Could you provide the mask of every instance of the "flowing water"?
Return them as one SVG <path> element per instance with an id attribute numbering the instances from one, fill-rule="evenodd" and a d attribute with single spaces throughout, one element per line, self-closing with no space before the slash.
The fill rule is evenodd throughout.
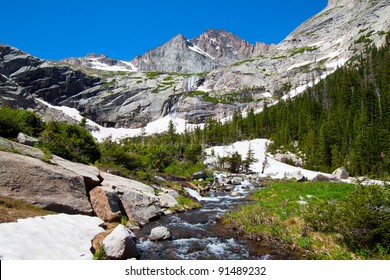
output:
<path id="1" fill-rule="evenodd" d="M 222 193 L 218 194 L 214 193 L 207 197 L 203 197 L 193 190 L 187 189 L 190 194 L 203 204 L 203 208 L 164 217 L 147 225 L 139 231 L 135 232 L 139 240 L 137 246 L 141 254 L 141 259 L 188 259 L 192 260 L 199 259 L 232 259 L 236 260 L 263 259 L 275 259 L 280 258 L 272 251 L 274 249 L 261 246 L 257 242 L 238 237 L 232 230 L 229 230 L 221 224 L 220 220 L 224 213 L 232 210 L 240 204 L 247 203 L 244 195 L 238 198 Z M 150 234 L 151 229 L 158 226 L 166 226 L 170 231 L 172 236 L 172 240 L 160 241 L 156 242 L 148 241 L 146 237 Z M 248 183 L 236 187 L 234 191 L 239 192 L 243 195 L 247 194 L 247 189 L 252 187 Z"/>

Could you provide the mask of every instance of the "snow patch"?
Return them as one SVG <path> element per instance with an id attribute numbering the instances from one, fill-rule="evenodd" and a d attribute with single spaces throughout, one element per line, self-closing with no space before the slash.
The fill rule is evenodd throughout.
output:
<path id="1" fill-rule="evenodd" d="M 208 57 L 214 60 L 215 58 L 209 54 L 198 47 L 199 46 L 194 45 L 193 46 L 189 46 L 188 48 L 200 54 Z"/>
<path id="2" fill-rule="evenodd" d="M 8 223 L 0 224 L 0 253 L 1 259 L 16 260 L 88 260 L 92 259 L 92 254 L 90 250 L 91 244 L 91 240 L 99 233 L 104 231 L 99 225 L 103 223 L 101 219 L 94 217 L 79 215 L 58 214 L 25 219 L 20 219 L 15 223 Z"/>
<path id="3" fill-rule="evenodd" d="M 121 71 L 132 72 L 137 71 L 137 68 L 133 65 L 130 63 L 124 61 L 120 61 L 120 62 L 130 66 L 132 68 L 131 70 L 123 66 L 117 65 L 108 65 L 98 61 L 98 58 L 93 58 L 89 60 L 93 68 L 98 70 L 109 71 Z"/>
<path id="4" fill-rule="evenodd" d="M 327 174 L 308 170 L 298 167 L 293 166 L 283 163 L 271 158 L 266 152 L 266 147 L 271 141 L 267 139 L 254 139 L 256 140 L 235 142 L 234 144 L 226 146 L 217 146 L 206 149 L 206 153 L 209 155 L 205 161 L 205 164 L 214 164 L 218 157 L 222 157 L 227 156 L 237 151 L 245 160 L 247 154 L 250 147 L 254 153 L 254 157 L 259 161 L 251 165 L 251 170 L 258 173 L 264 176 L 270 176 L 273 178 L 282 178 L 290 175 L 295 172 L 302 172 L 300 173 L 309 179 L 315 178 L 314 177 L 319 174 L 322 174 L 326 176 L 330 176 L 330 174 Z M 262 174 L 263 164 L 267 157 L 267 163 L 264 169 L 264 173 Z M 212 151 L 214 151 L 215 157 L 211 157 Z"/>

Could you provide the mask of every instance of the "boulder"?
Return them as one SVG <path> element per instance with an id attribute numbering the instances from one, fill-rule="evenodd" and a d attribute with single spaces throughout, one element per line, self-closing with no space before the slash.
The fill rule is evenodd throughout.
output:
<path id="1" fill-rule="evenodd" d="M 208 177 L 207 173 L 203 171 L 198 171 L 200 172 L 195 172 L 192 176 L 192 180 L 197 180 L 202 179 L 204 180 L 208 178 Z"/>
<path id="2" fill-rule="evenodd" d="M 162 187 L 161 190 L 165 193 L 169 194 L 175 198 L 178 198 L 180 196 L 178 192 L 174 190 L 165 188 Z"/>
<path id="3" fill-rule="evenodd" d="M 106 255 L 110 259 L 121 260 L 128 259 L 141 256 L 137 248 L 136 249 L 136 244 L 134 240 L 134 234 L 128 229 L 124 226 L 120 224 L 108 235 L 104 238 L 102 242 L 104 246 Z"/>
<path id="4" fill-rule="evenodd" d="M 151 187 L 139 182 L 110 174 L 106 173 L 102 173 L 103 180 L 102 185 L 113 189 L 117 192 L 121 204 L 122 204 L 127 216 L 130 221 L 135 221 L 142 225 L 146 224 L 151 220 L 160 217 L 161 213 L 161 209 L 159 207 L 159 199 L 154 193 L 154 189 Z"/>
<path id="5" fill-rule="evenodd" d="M 149 238 L 150 240 L 155 241 L 166 240 L 171 238 L 171 235 L 168 229 L 168 228 L 161 226 L 162 227 L 157 227 L 152 229 Z"/>
<path id="6" fill-rule="evenodd" d="M 231 180 L 231 184 L 236 185 L 241 185 L 243 181 L 244 180 L 240 177 L 233 177 Z"/>
<path id="7" fill-rule="evenodd" d="M 283 154 L 277 153 L 274 157 L 277 161 L 288 164 L 291 164 L 298 167 L 302 166 L 302 159 L 301 159 L 295 155 L 290 153 Z"/>
<path id="8" fill-rule="evenodd" d="M 140 182 L 122 177 L 107 173 L 103 172 L 101 172 L 101 176 L 103 180 L 102 184 L 103 186 L 114 187 L 120 187 L 118 186 L 126 187 L 139 192 L 152 195 L 155 195 L 154 188 L 152 187 L 144 184 Z"/>
<path id="9" fill-rule="evenodd" d="M 333 177 L 337 179 L 347 179 L 349 178 L 349 174 L 345 168 L 343 167 L 339 167 L 341 168 L 336 169 L 332 174 Z"/>
<path id="10" fill-rule="evenodd" d="M 94 166 L 87 165 L 79 163 L 72 162 L 68 160 L 66 160 L 60 157 L 53 155 L 52 158 L 52 162 L 62 167 L 63 168 L 73 172 L 83 177 L 88 192 L 97 186 L 99 186 L 103 179 L 100 175 L 100 171 Z"/>
<path id="11" fill-rule="evenodd" d="M 13 151 L 17 151 L 19 154 L 29 156 L 31 157 L 40 159 L 45 158 L 45 155 L 41 150 L 22 144 L 0 137 L 0 146 Z"/>
<path id="12" fill-rule="evenodd" d="M 333 180 L 333 179 L 329 177 L 322 174 L 317 174 L 312 180 L 312 181 L 317 182 L 332 182 Z"/>
<path id="13" fill-rule="evenodd" d="M 17 141 L 21 144 L 27 145 L 29 146 L 33 146 L 39 143 L 39 140 L 35 138 L 29 136 L 21 132 L 17 135 Z"/>
<path id="14" fill-rule="evenodd" d="M 82 177 L 70 171 L 54 165 L 49 164 L 37 159 L 17 154 L 0 151 L 0 195 L 23 200 L 43 208 L 49 210 L 71 214 L 92 214 L 93 212 L 87 197 L 84 181 Z"/>
<path id="15" fill-rule="evenodd" d="M 291 178 L 295 178 L 297 181 L 298 182 L 302 182 L 307 181 L 307 177 L 306 177 L 299 171 L 294 171 L 296 172 L 292 172 L 289 177 Z"/>
<path id="16" fill-rule="evenodd" d="M 159 199 L 161 207 L 168 208 L 173 207 L 177 205 L 178 205 L 178 203 L 177 201 L 172 195 L 168 194 L 163 194 L 163 195 L 159 197 Z"/>
<path id="17" fill-rule="evenodd" d="M 112 222 L 119 221 L 122 215 L 119 204 L 119 199 L 115 191 L 107 187 L 96 187 L 89 193 L 90 197 L 90 201 L 93 209 L 97 216 L 103 220 L 108 222 Z"/>

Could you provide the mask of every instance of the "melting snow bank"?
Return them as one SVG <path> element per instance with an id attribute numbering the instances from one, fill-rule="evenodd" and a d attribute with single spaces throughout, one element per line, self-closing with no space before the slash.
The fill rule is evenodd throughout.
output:
<path id="1" fill-rule="evenodd" d="M 88 119 L 86 121 L 86 126 L 90 129 L 93 136 L 95 138 L 99 141 L 102 141 L 107 138 L 110 138 L 114 141 L 122 138 L 139 136 L 143 134 L 145 135 L 149 135 L 161 133 L 168 131 L 168 127 L 171 120 L 172 121 L 178 133 L 183 133 L 186 129 L 189 131 L 193 130 L 195 127 L 199 126 L 202 128 L 203 125 L 198 125 L 188 124 L 186 120 L 170 115 L 168 115 L 155 121 L 149 123 L 143 128 L 129 129 L 131 128 L 110 128 L 104 127 Z M 58 110 L 67 116 L 79 122 L 84 118 L 77 109 L 64 106 L 56 106 L 49 104 L 49 103 L 39 99 L 35 99 L 40 103 L 52 109 Z"/>
<path id="2" fill-rule="evenodd" d="M 103 223 L 101 219 L 94 217 L 79 215 L 58 214 L 25 219 L 20 219 L 15 223 L 8 223 L 0 224 L 0 259 L 35 260 L 87 260 L 92 259 L 92 254 L 90 250 L 91 244 L 91 240 L 99 233 L 105 231 L 99 225 Z"/>
<path id="3" fill-rule="evenodd" d="M 292 178 L 296 176 L 296 174 L 300 174 L 311 180 L 319 174 L 321 174 L 327 177 L 332 178 L 331 174 L 313 171 L 289 165 L 278 161 L 279 160 L 274 159 L 266 152 L 267 146 L 271 141 L 267 139 L 256 139 L 249 141 L 240 141 L 228 146 L 217 146 L 206 149 L 207 157 L 205 161 L 205 164 L 215 165 L 219 157 L 223 157 L 228 156 L 235 152 L 237 152 L 245 159 L 249 149 L 252 149 L 254 156 L 258 161 L 251 165 L 251 170 L 257 173 L 261 176 L 267 177 L 268 176 L 275 179 L 280 179 L 285 177 Z M 364 185 L 372 185 L 374 184 L 384 186 L 384 181 L 372 180 L 365 178 L 357 178 L 349 177 L 351 178 L 339 180 L 346 183 L 355 183 L 359 181 Z M 262 174 L 263 168 L 264 166 L 264 171 Z M 214 156 L 210 155 L 214 154 Z"/>
<path id="4" fill-rule="evenodd" d="M 254 139 L 256 140 L 235 142 L 234 144 L 227 146 L 217 146 L 207 149 L 206 151 L 209 156 L 208 156 L 204 164 L 214 164 L 217 160 L 218 157 L 223 157 L 228 156 L 237 151 L 241 155 L 244 160 L 250 148 L 254 153 L 254 157 L 259 161 L 251 165 L 251 170 L 260 174 L 274 178 L 282 178 L 291 175 L 292 173 L 299 172 L 303 175 L 309 179 L 313 178 L 321 172 L 316 172 L 289 165 L 278 161 L 269 157 L 269 156 L 266 152 L 266 147 L 271 141 L 267 139 Z M 264 173 L 262 174 L 262 170 L 265 163 Z M 212 153 L 214 150 L 214 157 L 210 156 Z M 328 176 L 331 174 L 320 173 Z"/>

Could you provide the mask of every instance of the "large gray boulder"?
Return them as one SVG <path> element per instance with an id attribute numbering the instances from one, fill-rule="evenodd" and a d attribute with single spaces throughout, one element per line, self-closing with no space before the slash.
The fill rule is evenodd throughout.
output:
<path id="1" fill-rule="evenodd" d="M 155 241 L 166 240 L 171 238 L 171 235 L 168 229 L 168 228 L 161 226 L 162 227 L 157 227 L 152 229 L 149 238 L 151 241 Z"/>
<path id="2" fill-rule="evenodd" d="M 53 155 L 52 158 L 52 162 L 65 169 L 73 172 L 83 177 L 88 192 L 97 186 L 99 186 L 103 179 L 100 175 L 100 172 L 97 167 L 69 161 L 57 156 Z"/>
<path id="3" fill-rule="evenodd" d="M 119 204 L 119 199 L 115 191 L 107 187 L 97 187 L 89 192 L 91 204 L 93 209 L 97 216 L 103 220 L 108 222 L 112 222 L 119 221 L 122 215 Z"/>
<path id="4" fill-rule="evenodd" d="M 17 135 L 17 141 L 21 144 L 27 145 L 29 146 L 33 146 L 39 143 L 39 140 L 33 137 L 31 137 L 21 132 Z"/>
<path id="5" fill-rule="evenodd" d="M 177 200 L 172 195 L 168 194 L 164 194 L 160 196 L 159 199 L 161 207 L 168 208 L 177 206 L 178 204 Z"/>
<path id="6" fill-rule="evenodd" d="M 122 260 L 126 259 L 135 258 L 141 256 L 137 248 L 136 249 L 136 244 L 134 240 L 134 234 L 128 229 L 122 225 L 118 225 L 110 234 L 103 239 L 103 243 L 107 257 L 110 259 Z"/>
<path id="7" fill-rule="evenodd" d="M 160 217 L 161 213 L 158 197 L 154 193 L 154 188 L 139 182 L 121 177 L 106 173 L 102 173 L 101 175 L 103 179 L 102 185 L 109 188 L 114 189 L 117 193 L 120 201 L 130 221 L 135 221 L 142 225 L 148 224 L 150 220 Z"/>
<path id="8" fill-rule="evenodd" d="M 75 173 L 54 165 L 46 163 L 40 160 L 26 156 L 7 152 L 0 151 L 0 195 L 20 199 L 49 210 L 71 214 L 86 214 L 88 215 L 93 213 L 91 206 L 88 200 L 85 186 L 83 178 Z"/>

